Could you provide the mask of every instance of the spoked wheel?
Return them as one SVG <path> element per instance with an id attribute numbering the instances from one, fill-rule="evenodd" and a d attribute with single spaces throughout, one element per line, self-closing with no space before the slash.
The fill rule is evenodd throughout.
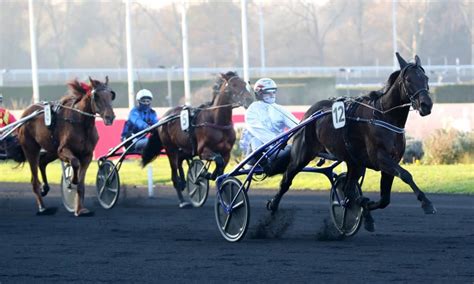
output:
<path id="1" fill-rule="evenodd" d="M 116 203 L 118 199 L 120 191 L 120 184 L 119 175 L 114 163 L 108 160 L 106 160 L 99 164 L 98 172 L 96 179 L 96 187 L 98 199 L 101 206 L 105 209 L 109 209 L 113 207 Z"/>
<path id="2" fill-rule="evenodd" d="M 344 187 L 347 179 L 345 172 L 337 177 L 333 187 L 331 188 L 330 197 L 330 211 L 332 220 L 338 231 L 347 237 L 355 235 L 361 226 L 363 209 L 356 201 L 358 197 L 362 196 L 362 192 L 359 184 L 357 183 L 354 196 L 350 197 L 345 194 Z"/>
<path id="3" fill-rule="evenodd" d="M 71 185 L 73 176 L 73 169 L 71 165 L 70 164 L 66 164 L 63 162 L 61 162 L 62 169 L 61 186 L 61 192 L 62 202 L 65 208 L 70 212 L 74 212 L 75 206 L 75 200 L 77 192 L 77 190 L 73 189 L 71 189 Z"/>
<path id="4" fill-rule="evenodd" d="M 241 240 L 245 235 L 248 228 L 250 216 L 250 209 L 248 197 L 245 190 L 239 190 L 243 184 L 239 180 L 233 177 L 227 177 L 223 182 L 217 193 L 215 204 L 215 217 L 220 232 L 225 239 L 230 242 L 236 242 Z"/>
<path id="5" fill-rule="evenodd" d="M 194 207 L 201 207 L 206 201 L 208 196 L 209 188 L 209 180 L 205 176 L 207 173 L 207 168 L 205 164 L 200 160 L 193 160 L 190 165 L 187 174 L 187 181 L 186 179 L 187 186 L 187 190 L 189 197 L 190 201 Z"/>

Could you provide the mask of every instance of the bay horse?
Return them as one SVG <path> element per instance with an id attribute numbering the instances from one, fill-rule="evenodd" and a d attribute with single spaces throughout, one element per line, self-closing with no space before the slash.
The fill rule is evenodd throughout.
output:
<path id="1" fill-rule="evenodd" d="M 183 161 L 198 156 L 203 160 L 213 161 L 217 164 L 214 172 L 207 177 L 214 179 L 223 172 L 230 158 L 230 153 L 235 142 L 236 136 L 232 121 L 232 111 L 235 106 L 243 106 L 247 108 L 253 101 L 253 97 L 247 88 L 247 83 L 234 72 L 228 72 L 219 76 L 216 82 L 213 101 L 197 108 L 197 113 L 191 120 L 191 126 L 195 129 L 191 131 L 182 131 L 179 119 L 173 120 L 152 131 L 147 144 L 142 152 L 142 166 L 146 165 L 156 158 L 164 147 L 171 167 L 173 185 L 177 193 L 181 208 L 186 206 L 182 193 L 186 185 L 184 172 L 182 166 Z M 177 106 L 167 111 L 164 116 L 179 115 L 185 106 Z"/>
<path id="2" fill-rule="evenodd" d="M 332 115 L 324 116 L 310 124 L 299 132 L 295 137 L 291 152 L 291 159 L 281 181 L 279 192 L 267 203 L 267 209 L 274 212 L 278 210 L 279 202 L 290 186 L 295 175 L 320 153 L 332 154 L 339 160 L 347 163 L 347 180 L 344 190 L 349 195 L 355 191 L 357 181 L 364 175 L 366 167 L 381 172 L 380 189 L 380 200 L 375 202 L 363 197 L 356 201 L 364 208 L 364 225 L 367 231 L 375 231 L 373 218 L 370 214 L 371 210 L 383 208 L 389 205 L 392 185 L 395 175 L 411 187 L 426 214 L 434 214 L 436 210 L 432 203 L 418 187 L 410 173 L 399 165 L 404 153 L 406 143 L 403 129 L 408 117 L 410 105 L 422 116 L 430 115 L 433 104 L 429 94 L 428 78 L 425 74 L 418 56 L 415 56 L 415 63 L 407 63 L 397 52 L 396 55 L 401 69 L 391 74 L 384 90 L 371 92 L 366 96 L 350 100 L 351 104 L 346 107 L 346 125 L 338 129 L 333 128 Z M 311 114 L 324 109 L 331 109 L 334 100 L 328 99 L 316 103 L 305 113 L 304 118 L 308 118 Z M 380 123 L 373 123 L 376 119 Z"/>
<path id="3" fill-rule="evenodd" d="M 89 216 L 93 213 L 84 207 L 84 181 L 87 170 L 93 156 L 93 152 L 99 138 L 95 123 L 96 113 L 100 116 L 106 125 L 111 125 L 115 117 L 111 102 L 115 99 L 115 93 L 108 85 L 107 75 L 104 83 L 89 77 L 90 85 L 74 80 L 68 83 L 69 94 L 61 98 L 52 108 L 57 110 L 52 113 L 53 121 L 49 127 L 45 125 L 44 114 L 39 115 L 25 122 L 18 130 L 18 138 L 24 155 L 22 161 L 28 160 L 32 176 L 31 182 L 38 206 L 38 215 L 50 215 L 55 213 L 57 208 L 46 208 L 43 201 L 42 196 L 46 196 L 49 190 L 46 174 L 46 165 L 58 158 L 62 161 L 71 165 L 73 169 L 71 188 L 77 189 L 75 209 L 75 216 Z M 33 104 L 23 112 L 23 117 L 43 108 L 42 104 Z M 38 177 L 38 166 L 39 166 L 44 184 L 42 189 Z"/>

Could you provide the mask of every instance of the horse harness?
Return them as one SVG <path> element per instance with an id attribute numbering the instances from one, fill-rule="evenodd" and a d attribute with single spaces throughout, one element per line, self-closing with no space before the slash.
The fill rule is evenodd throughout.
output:
<path id="1" fill-rule="evenodd" d="M 96 106 L 95 105 L 95 94 L 100 91 L 109 90 L 109 87 L 103 87 L 101 88 L 94 88 L 88 92 L 92 98 L 92 103 L 91 105 L 93 109 L 93 113 L 85 112 L 75 107 L 78 100 L 73 101 L 71 106 L 62 105 L 60 101 L 55 101 L 51 103 L 49 102 L 42 102 L 43 107 L 46 107 L 46 105 L 51 105 L 51 123 L 47 127 L 50 132 L 50 136 L 54 145 L 59 143 L 54 138 L 54 132 L 56 128 L 57 120 L 59 119 L 58 114 L 61 108 L 68 109 L 89 117 L 96 117 L 95 110 Z M 71 124 L 80 124 L 82 120 L 76 120 L 72 118 L 68 117 L 61 117 L 61 119 Z"/>
<path id="2" fill-rule="evenodd" d="M 189 133 L 189 139 L 192 146 L 192 155 L 193 157 L 197 155 L 197 140 L 195 134 L 195 128 L 208 127 L 216 129 L 223 130 L 223 131 L 233 129 L 233 123 L 226 125 L 221 125 L 214 123 L 207 122 L 197 123 L 196 121 L 201 111 L 216 108 L 232 106 L 234 105 L 226 105 L 214 107 L 212 106 L 208 106 L 205 103 L 196 108 L 184 105 L 181 110 L 188 110 L 189 118 L 189 127 L 184 131 Z"/>
<path id="3" fill-rule="evenodd" d="M 367 123 L 379 127 L 381 127 L 398 134 L 404 134 L 405 132 L 404 128 L 400 128 L 385 121 L 377 118 L 378 109 L 375 107 L 376 101 L 375 99 L 370 99 L 369 104 L 363 103 L 364 97 L 360 96 L 362 97 L 352 98 L 344 97 L 338 98 L 334 101 L 343 101 L 345 106 L 346 112 L 346 116 L 347 122 L 343 130 L 343 140 L 351 161 L 355 163 L 359 160 L 356 158 L 355 149 L 352 144 L 349 138 L 349 132 L 351 123 L 348 121 L 354 122 L 358 122 Z M 363 118 L 358 116 L 354 116 L 356 111 L 359 106 L 364 106 L 373 109 L 373 118 Z M 401 106 L 406 107 L 405 104 Z"/>

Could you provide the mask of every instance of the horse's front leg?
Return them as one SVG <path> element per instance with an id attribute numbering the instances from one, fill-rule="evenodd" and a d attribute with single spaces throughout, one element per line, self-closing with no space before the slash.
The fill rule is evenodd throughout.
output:
<path id="1" fill-rule="evenodd" d="M 74 215 L 78 217 L 81 216 L 92 216 L 93 212 L 89 211 L 88 209 L 84 207 L 85 187 L 85 179 L 86 173 L 92 159 L 92 154 L 85 156 L 80 162 L 80 167 L 78 173 L 78 180 L 76 198 L 75 211 Z"/>
<path id="2" fill-rule="evenodd" d="M 223 174 L 224 172 L 225 167 L 227 163 L 225 159 L 221 154 L 213 152 L 213 151 L 208 148 L 204 148 L 200 155 L 201 160 L 214 161 L 216 165 L 216 166 L 213 172 L 211 173 L 207 173 L 206 176 L 207 179 L 214 180 L 219 176 Z"/>
<path id="3" fill-rule="evenodd" d="M 389 175 L 395 176 L 400 178 L 404 182 L 410 186 L 417 197 L 417 199 L 421 202 L 422 208 L 426 214 L 432 214 L 436 213 L 436 209 L 432 203 L 418 187 L 414 181 L 412 175 L 408 171 L 403 168 L 397 163 L 391 159 L 388 155 L 383 155 L 379 158 L 381 170 Z M 387 202 L 387 200 L 384 201 Z"/>
<path id="4" fill-rule="evenodd" d="M 367 207 L 367 204 L 371 202 L 369 199 L 361 195 L 360 197 L 356 198 L 356 193 L 357 187 L 359 180 L 365 172 L 365 167 L 357 166 L 352 164 L 348 164 L 347 178 L 344 187 L 344 191 L 345 195 L 349 198 L 349 202 L 353 202 L 363 207 L 364 208 L 363 213 L 364 227 L 367 231 L 371 232 L 375 232 L 375 222 L 373 218 L 370 213 L 370 211 Z"/>
<path id="5" fill-rule="evenodd" d="M 70 185 L 72 190 L 73 189 L 77 189 L 79 180 L 79 169 L 81 165 L 79 159 L 74 155 L 70 149 L 63 146 L 60 146 L 58 150 L 58 155 L 61 160 L 65 162 L 70 164 L 73 170 L 73 175 L 72 180 Z"/>
<path id="6" fill-rule="evenodd" d="M 382 209 L 388 206 L 390 203 L 391 190 L 394 178 L 394 176 L 383 171 L 381 172 L 380 189 L 380 200 L 376 202 L 372 201 L 369 201 L 364 208 L 368 210 Z"/>
<path id="7" fill-rule="evenodd" d="M 267 209 L 273 212 L 277 211 L 282 197 L 289 189 L 295 176 L 316 156 L 313 152 L 312 148 L 308 147 L 304 144 L 304 139 L 297 139 L 294 143 L 291 150 L 291 155 L 289 164 L 286 170 L 280 183 L 280 188 L 278 192 L 272 199 L 267 202 Z"/>

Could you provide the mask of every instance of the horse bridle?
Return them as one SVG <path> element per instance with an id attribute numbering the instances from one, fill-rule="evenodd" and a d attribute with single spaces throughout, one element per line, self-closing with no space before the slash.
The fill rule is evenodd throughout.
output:
<path id="1" fill-rule="evenodd" d="M 115 98 L 115 93 L 111 88 L 106 85 L 103 85 L 97 88 L 92 88 L 92 90 L 90 92 L 92 98 L 93 104 L 93 114 L 97 114 L 97 108 L 95 98 L 96 93 L 103 91 L 107 91 L 111 93 L 113 96 L 112 100 L 116 99 Z"/>
<path id="2" fill-rule="evenodd" d="M 404 90 L 405 94 L 408 98 L 413 109 L 417 109 L 416 107 L 416 103 L 415 99 L 421 92 L 425 92 L 429 94 L 429 90 L 426 88 L 421 88 L 417 90 L 413 93 L 411 94 L 406 86 L 404 74 L 405 74 L 407 69 L 413 67 L 417 69 L 421 69 L 424 75 L 425 73 L 424 69 L 421 66 L 413 64 L 410 63 L 401 70 L 400 75 L 402 79 L 401 79 L 399 83 L 402 89 Z"/>
<path id="3" fill-rule="evenodd" d="M 66 108 L 79 113 L 86 116 L 91 117 L 100 117 L 97 112 L 97 108 L 95 100 L 95 96 L 97 92 L 106 91 L 108 91 L 112 93 L 115 98 L 115 94 L 111 88 L 105 85 L 104 85 L 97 88 L 91 88 L 93 89 L 88 92 L 90 94 L 92 101 L 91 108 L 92 106 L 92 113 L 87 112 L 80 110 L 75 107 L 76 102 L 72 102 L 72 106 L 68 106 L 60 104 L 60 107 Z"/>
<path id="4" fill-rule="evenodd" d="M 227 80 L 226 81 L 225 88 L 226 88 L 228 92 L 232 93 L 232 97 L 241 97 L 245 91 L 245 89 L 242 89 L 240 93 L 237 95 L 234 94 L 229 88 L 230 83 L 233 79 L 237 78 L 241 78 L 237 75 L 232 77 Z M 243 106 L 242 102 L 239 101 L 237 105 L 238 105 L 237 107 Z M 233 103 L 232 105 L 234 105 Z"/>

